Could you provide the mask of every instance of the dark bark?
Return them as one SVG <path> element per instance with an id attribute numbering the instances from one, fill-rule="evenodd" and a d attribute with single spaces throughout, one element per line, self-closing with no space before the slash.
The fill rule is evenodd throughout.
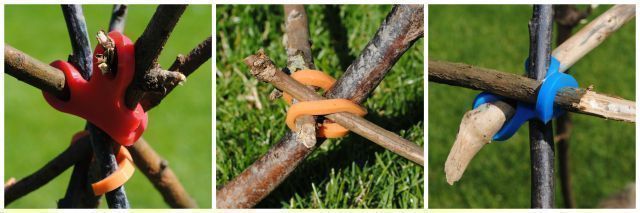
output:
<path id="1" fill-rule="evenodd" d="M 105 178 L 112 173 L 118 168 L 114 152 L 113 147 L 123 148 L 122 146 L 116 145 L 108 135 L 97 127 L 91 124 L 87 124 L 87 130 L 91 133 L 92 149 L 94 153 L 95 161 L 94 165 L 98 167 L 98 171 L 102 175 L 97 178 L 101 179 Z M 123 185 L 112 191 L 106 193 L 105 195 L 109 208 L 130 208 L 130 206 Z"/>
<path id="2" fill-rule="evenodd" d="M 172 170 L 168 165 L 168 162 L 156 153 L 145 140 L 141 137 L 134 145 L 127 147 L 130 152 L 135 164 L 138 168 L 150 181 L 161 194 L 165 202 L 172 208 L 196 208 L 198 207 L 196 203 L 185 190 Z"/>
<path id="3" fill-rule="evenodd" d="M 361 54 L 352 64 L 334 86 L 327 92 L 327 97 L 334 98 L 340 97 L 350 99 L 357 103 L 362 103 L 376 87 L 398 59 L 411 47 L 413 43 L 423 35 L 423 5 L 400 5 L 394 7 L 380 27 L 372 40 L 363 50 Z M 228 193 L 227 197 L 218 196 L 216 202 L 218 208 L 250 208 L 260 201 L 257 196 L 247 198 L 235 196 L 251 192 L 247 191 L 231 192 L 223 192 L 242 188 L 247 189 L 253 188 L 259 190 L 266 188 L 276 188 L 288 175 L 281 174 L 288 174 L 298 166 L 323 140 L 318 141 L 314 147 L 308 148 L 297 140 L 291 131 L 287 131 L 284 137 L 264 155 L 223 187 L 216 194 Z M 242 183 L 252 184 L 247 187 L 238 187 Z"/>
<path id="4" fill-rule="evenodd" d="M 554 208 L 555 189 L 554 164 L 554 146 L 552 121 L 545 124 L 541 121 L 534 119 L 529 121 L 530 142 L 531 156 L 531 171 L 532 181 L 531 186 L 532 190 L 531 195 L 531 204 L 532 208 Z M 551 51 L 551 41 L 553 25 L 553 11 L 551 5 L 534 5 L 532 18 L 529 23 L 530 43 L 529 59 L 530 63 L 526 73 L 528 77 L 535 79 L 539 82 L 543 80 L 545 76 L 550 63 Z"/>
<path id="5" fill-rule="evenodd" d="M 136 70 L 132 84 L 127 89 L 125 98 L 125 102 L 128 108 L 133 109 L 143 97 L 145 92 L 151 90 L 157 90 L 164 91 L 164 83 L 157 78 L 162 71 L 157 63 L 157 59 L 161 52 L 170 35 L 187 6 L 188 5 L 160 5 L 155 12 L 145 30 L 135 43 Z"/>
<path id="6" fill-rule="evenodd" d="M 5 45 L 5 69 L 7 73 L 26 83 L 44 91 L 50 92 L 63 99 L 68 97 L 68 92 L 65 88 L 65 83 L 64 75 L 60 71 L 37 60 L 15 49 L 8 45 Z M 26 178 L 19 181 L 14 185 L 5 189 L 6 198 L 12 198 L 12 200 L 5 199 L 5 205 L 25 195 L 47 183 L 72 165 L 63 161 L 68 160 L 66 155 L 73 155 L 73 153 L 92 153 L 88 146 L 80 151 L 69 153 L 63 153 L 47 164 L 52 166 L 46 166 L 36 172 L 27 179 Z M 189 200 L 191 199 L 165 162 L 160 173 L 152 173 L 152 170 L 143 170 L 143 172 L 162 194 L 165 200 Z M 186 60 L 182 63 L 175 65 L 187 75 L 192 72 L 199 66 L 211 57 L 210 46 L 210 38 L 207 44 L 201 44 L 196 52 L 192 51 L 195 55 L 192 60 Z M 138 144 L 145 142 L 146 146 L 132 146 L 129 150 L 133 156 L 138 156 L 141 160 L 135 163 L 137 166 L 143 168 L 154 168 L 157 166 L 151 165 L 145 165 L 145 163 L 154 162 L 161 158 L 157 155 L 143 154 L 146 153 L 156 153 L 145 141 L 139 141 Z M 175 206 L 169 203 L 173 207 L 185 207 L 190 208 L 195 206 L 185 202 L 176 202 Z M 164 192 L 183 191 L 182 195 L 186 198 L 171 197 L 177 195 Z M 157 96 L 158 101 L 165 97 L 167 93 Z M 155 105 L 145 107 L 146 112 L 155 106 Z M 73 158 L 71 163 L 75 163 L 81 160 Z M 28 187 L 19 187 L 24 185 L 28 185 Z M 150 40 L 152 36 L 148 36 Z"/>
<path id="7" fill-rule="evenodd" d="M 528 103 L 535 103 L 537 94 L 536 91 L 541 83 L 526 77 L 504 72 L 458 63 L 435 61 L 430 60 L 428 69 L 429 81 L 467 88 L 477 90 L 485 91 L 511 99 Z M 570 88 L 566 87 L 559 90 L 556 96 L 555 101 L 556 106 L 560 107 L 566 110 L 574 112 L 613 120 L 617 120 L 631 122 L 635 122 L 635 113 L 629 114 L 616 110 L 593 113 L 589 106 L 580 105 L 581 99 L 589 95 L 594 98 L 603 99 L 611 99 L 609 103 L 613 103 L 617 105 L 623 105 L 635 108 L 635 103 L 623 99 L 608 95 L 594 93 L 590 94 L 587 89 L 579 88 Z"/>

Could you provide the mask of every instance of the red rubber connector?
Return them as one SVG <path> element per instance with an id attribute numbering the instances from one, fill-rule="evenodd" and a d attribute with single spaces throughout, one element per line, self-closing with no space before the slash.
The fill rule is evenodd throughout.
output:
<path id="1" fill-rule="evenodd" d="M 127 87 L 132 82 L 135 69 L 134 45 L 130 39 L 118 32 L 110 32 L 108 36 L 114 41 L 117 54 L 117 66 L 116 73 L 111 72 L 104 75 L 98 67 L 96 55 L 104 52 L 103 47 L 98 44 L 94 52 L 93 63 L 93 73 L 91 79 L 88 81 L 82 78 L 76 67 L 67 62 L 58 60 L 51 63 L 50 65 L 63 71 L 66 81 L 66 87 L 70 93 L 70 100 L 62 100 L 51 94 L 43 92 L 46 101 L 54 108 L 60 111 L 78 116 L 87 120 L 95 125 L 104 131 L 117 142 L 124 146 L 130 146 L 140 137 L 146 128 L 148 120 L 147 114 L 139 103 L 134 110 L 128 109 L 124 102 L 124 98 Z"/>

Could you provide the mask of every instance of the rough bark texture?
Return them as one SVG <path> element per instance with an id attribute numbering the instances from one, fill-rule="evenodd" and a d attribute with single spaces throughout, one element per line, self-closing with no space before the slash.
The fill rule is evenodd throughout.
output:
<path id="1" fill-rule="evenodd" d="M 308 69 L 315 69 L 311 49 L 311 45 L 309 36 L 308 17 L 303 5 L 284 5 L 285 17 L 285 35 L 284 39 L 286 46 L 286 50 L 288 58 L 287 63 L 287 67 L 291 68 L 292 67 L 301 68 L 305 67 Z"/>
<path id="2" fill-rule="evenodd" d="M 186 57 L 182 55 L 178 55 L 175 61 L 168 70 L 182 73 L 185 77 L 190 75 L 196 70 L 203 64 L 211 58 L 212 52 L 211 53 L 212 45 L 212 37 L 210 36 L 201 43 L 197 45 L 194 49 L 192 49 Z M 152 108 L 160 104 L 161 100 L 180 84 L 166 84 L 165 87 L 165 92 L 154 92 L 146 93 L 140 103 L 144 110 L 147 111 Z"/>
<path id="3" fill-rule="evenodd" d="M 341 112 L 330 114 L 324 116 L 350 130 L 393 152 L 423 166 L 424 158 L 423 148 L 407 140 L 368 121 L 363 118 L 351 113 Z M 271 84 L 295 98 L 302 101 L 306 101 L 327 100 L 304 85 L 295 80 L 285 73 L 276 68 L 274 64 L 265 54 L 261 52 L 257 55 L 253 55 L 245 59 L 245 64 L 250 67 L 251 73 L 260 80 Z"/>
<path id="4" fill-rule="evenodd" d="M 136 70 L 132 84 L 127 89 L 125 98 L 125 102 L 128 108 L 133 109 L 143 97 L 146 91 L 164 91 L 164 83 L 167 79 L 158 79 L 163 76 L 162 71 L 157 63 L 157 59 L 170 35 L 187 6 L 188 5 L 160 5 L 157 9 L 143 33 L 138 39 L 135 44 Z"/>
<path id="5" fill-rule="evenodd" d="M 556 118 L 556 135 L 554 140 L 558 143 L 558 156 L 559 174 L 561 185 L 564 207 L 567 208 L 576 208 L 576 202 L 572 192 L 569 149 L 571 132 L 573 126 L 570 113 L 566 113 Z M 590 15 L 592 7 L 588 7 L 584 10 L 578 10 L 576 6 L 572 5 L 554 5 L 554 19 L 556 23 L 557 34 L 556 41 L 557 44 L 561 44 L 571 37 L 573 28 L 578 25 L 581 21 Z M 566 73 L 570 72 L 567 68 Z"/>
<path id="6" fill-rule="evenodd" d="M 389 14 L 370 43 L 364 49 L 362 53 L 338 81 L 349 82 L 334 85 L 332 89 L 327 92 L 327 96 L 333 98 L 347 98 L 360 103 L 364 101 L 380 82 L 393 65 L 412 44 L 423 35 L 423 6 L 405 5 L 398 5 Z M 223 187 L 217 191 L 217 198 L 216 203 L 218 208 L 250 208 L 260 201 L 264 197 L 254 196 L 241 197 L 236 195 L 250 195 L 256 192 L 262 192 L 266 194 L 265 189 L 277 187 L 300 163 L 316 147 L 308 148 L 299 142 L 291 131 L 287 131 L 284 137 L 264 155 Z M 252 191 L 241 191 L 238 183 L 247 183 L 252 184 L 241 188 Z M 398 17 L 410 18 L 413 22 L 402 20 Z M 338 89 L 342 92 L 331 92 Z M 392 28 L 397 30 L 381 30 Z M 219 196 L 224 193 L 228 196 Z M 387 20 L 398 20 L 397 22 Z"/>
<path id="7" fill-rule="evenodd" d="M 6 206 L 25 195 L 41 187 L 73 165 L 78 162 L 86 159 L 90 159 L 92 155 L 90 142 L 90 138 L 88 136 L 80 139 L 75 143 L 72 144 L 61 153 L 37 171 L 17 181 L 13 184 L 5 188 L 4 193 L 5 197 L 4 204 Z"/>
<path id="8" fill-rule="evenodd" d="M 429 60 L 429 81 L 468 88 L 470 89 L 487 91 L 502 96 L 519 101 L 530 103 L 535 103 L 536 94 L 536 90 L 540 85 L 540 83 L 526 77 L 504 72 L 458 63 L 435 61 Z M 569 111 L 615 120 L 630 122 L 635 122 L 635 102 L 616 97 L 598 93 L 582 88 L 564 88 L 559 91 L 555 100 L 556 105 Z"/>
<path id="9" fill-rule="evenodd" d="M 382 77 L 387 73 L 400 57 L 417 39 L 422 37 L 424 33 L 424 16 L 423 5 L 400 5 L 392 8 L 392 10 L 378 29 L 375 36 L 365 47 L 359 56 L 349 67 L 345 72 L 355 76 L 352 78 L 339 78 L 326 96 L 330 98 L 346 98 L 358 103 L 362 103 L 371 92 L 364 92 L 376 87 L 382 81 Z M 367 89 L 357 90 L 353 88 L 365 88 Z M 372 75 L 372 73 L 381 73 L 377 74 Z"/>

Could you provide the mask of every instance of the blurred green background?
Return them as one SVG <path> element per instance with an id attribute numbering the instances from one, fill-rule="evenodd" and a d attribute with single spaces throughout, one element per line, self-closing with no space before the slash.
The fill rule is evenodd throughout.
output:
<path id="1" fill-rule="evenodd" d="M 509 141 L 489 144 L 476 155 L 459 182 L 452 186 L 447 185 L 444 173 L 444 164 L 457 133 L 460 120 L 466 111 L 470 110 L 471 103 L 478 91 L 429 82 L 429 158 L 428 162 L 429 174 L 429 208 L 530 208 L 530 169 L 528 128 L 521 128 Z M 457 62 L 521 74 L 524 60 L 528 54 L 529 43 L 527 23 L 531 17 L 532 7 L 527 5 L 511 6 L 492 5 L 488 6 L 473 5 L 469 6 L 429 5 L 429 59 Z M 594 208 L 601 199 L 623 188 L 626 184 L 635 180 L 635 125 L 577 114 L 572 114 L 574 125 L 571 141 L 570 155 L 573 190 L 578 208 Z M 582 87 L 594 85 L 597 92 L 619 96 L 629 100 L 635 100 L 635 20 L 631 20 L 602 44 L 573 66 L 571 71 Z M 564 207 L 558 177 L 556 183 L 556 207 Z M 608 9 L 611 5 L 601 5 L 588 17 L 589 22 Z M 581 23 L 574 32 L 585 25 Z"/>
<path id="2" fill-rule="evenodd" d="M 217 189 L 240 173 L 280 140 L 287 129 L 284 120 L 287 107 L 282 100 L 271 101 L 267 98 L 273 87 L 266 83 L 258 83 L 241 60 L 263 48 L 279 67 L 286 66 L 286 53 L 283 45 L 284 13 L 282 5 L 249 5 L 237 6 L 217 5 L 216 10 L 217 69 L 216 74 L 216 179 Z M 355 134 L 351 134 L 344 138 L 327 141 L 314 152 L 272 193 L 256 207 L 285 208 L 420 208 L 424 206 L 423 198 L 424 168 L 390 152 Z M 309 18 L 310 36 L 315 66 L 338 79 L 373 36 L 392 6 L 387 5 L 358 5 L 340 6 L 310 5 L 305 7 Z M 369 111 L 366 119 L 423 146 L 424 55 L 423 38 L 404 54 L 368 100 L 364 104 Z M 259 109 L 252 94 L 253 87 L 257 92 L 256 96 L 263 107 Z"/>
<path id="3" fill-rule="evenodd" d="M 211 208 L 211 167 L 211 61 L 201 66 L 184 85 L 174 90 L 160 105 L 149 112 L 149 127 L 143 135 L 157 152 L 168 161 L 185 188 L 202 208 Z M 5 74 L 5 180 L 11 177 L 19 179 L 28 175 L 40 168 L 64 150 L 69 144 L 73 134 L 84 128 L 85 121 L 77 117 L 61 113 L 55 110 L 46 103 L 40 91 Z M 71 51 L 71 47 L 64 19 L 59 5 L 6 5 L 5 10 L 5 42 L 46 63 L 60 59 L 66 60 Z M 163 67 L 168 68 L 179 53 L 186 54 L 199 43 L 211 34 L 211 6 L 205 5 L 189 6 L 175 28 L 162 53 L 159 62 Z M 9 208 L 55 208 L 57 200 L 63 197 L 71 174 L 71 168 L 43 187 L 7 206 Z M 135 208 L 167 208 L 160 194 L 140 171 L 136 171 L 125 187 L 131 206 Z M 157 6 L 151 5 L 130 5 L 126 22 L 125 34 L 134 41 L 141 35 Z M 113 5 L 87 5 L 83 7 L 92 45 L 96 45 L 95 34 L 99 29 L 107 30 Z M 106 207 L 106 202 L 103 198 L 101 206 Z"/>

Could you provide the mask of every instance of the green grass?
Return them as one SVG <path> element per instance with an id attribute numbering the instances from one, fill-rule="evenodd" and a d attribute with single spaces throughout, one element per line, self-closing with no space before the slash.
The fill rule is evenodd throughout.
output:
<path id="1" fill-rule="evenodd" d="M 429 208 L 530 208 L 530 168 L 528 130 L 524 127 L 506 142 L 487 145 L 470 164 L 461 180 L 451 187 L 445 182 L 444 165 L 447 155 L 457 133 L 459 123 L 464 113 L 468 110 L 477 91 L 429 82 L 429 155 L 428 159 L 429 177 Z M 523 73 L 522 64 L 528 53 L 528 34 L 527 23 L 531 16 L 531 6 L 453 6 L 431 5 L 429 9 L 429 59 L 460 62 L 519 74 Z M 635 128 L 634 124 L 606 120 L 573 113 L 574 128 L 571 138 L 570 158 L 572 163 L 573 191 L 579 208 L 594 208 L 600 200 L 635 180 Z M 604 43 L 581 60 L 572 68 L 572 72 L 582 87 L 594 85 L 596 91 L 619 96 L 631 100 L 635 100 L 635 22 L 633 19 L 609 38 Z M 564 207 L 558 179 L 556 183 L 556 206 Z M 588 19 L 593 19 L 610 7 L 601 5 Z M 576 30 L 585 25 L 581 23 Z"/>
<path id="2" fill-rule="evenodd" d="M 149 112 L 149 126 L 144 136 L 159 154 L 165 158 L 186 189 L 202 208 L 211 208 L 211 128 L 211 62 L 206 62 L 189 79 L 185 85 L 174 90 L 160 105 Z M 22 178 L 34 172 L 65 149 L 69 144 L 72 135 L 83 128 L 85 123 L 82 119 L 56 111 L 45 102 L 40 91 L 5 74 L 5 179 L 11 177 Z M 60 6 L 56 5 L 7 5 L 5 9 L 5 42 L 46 63 L 59 59 L 66 59 L 71 52 L 70 43 Z M 160 64 L 167 68 L 179 53 L 185 54 L 211 34 L 211 6 L 189 6 L 173 32 L 164 49 L 159 60 Z M 57 200 L 63 197 L 71 174 L 70 169 L 43 187 L 7 206 L 9 208 L 55 208 Z M 136 171 L 132 178 L 125 186 L 132 208 L 168 208 L 158 192 L 140 171 Z M 134 40 L 140 36 L 155 10 L 155 6 L 145 5 L 131 5 L 126 23 L 125 34 Z M 107 29 L 112 5 L 92 5 L 83 7 L 92 44 L 96 44 L 94 36 L 99 29 Z M 106 206 L 103 198 L 102 207 Z"/>
<path id="3" fill-rule="evenodd" d="M 281 6 L 228 6 L 218 5 L 217 10 L 217 28 L 216 129 L 216 187 L 220 187 L 244 170 L 263 154 L 283 136 L 287 128 L 284 121 L 287 106 L 281 101 L 268 101 L 268 95 L 274 87 L 266 83 L 260 83 L 250 75 L 242 60 L 262 47 L 280 68 L 286 64 L 286 55 L 282 42 L 284 13 Z M 272 193 L 256 207 L 285 208 L 420 208 L 424 207 L 423 196 L 424 169 L 354 134 L 341 139 L 327 141 L 314 152 Z M 391 8 L 390 6 L 342 6 L 336 11 L 324 6 L 312 5 L 306 7 L 309 18 L 313 56 L 317 67 L 335 77 L 339 77 L 350 63 L 371 39 Z M 423 40 L 419 40 L 399 61 L 364 105 L 369 111 L 367 119 L 423 146 L 423 83 L 424 56 Z M 258 109 L 247 97 L 252 87 L 256 86 L 263 109 Z M 331 32 L 344 38 L 343 40 L 330 36 Z M 332 39 L 338 43 L 344 42 L 344 45 L 333 45 Z M 341 21 L 330 21 L 331 16 Z"/>

